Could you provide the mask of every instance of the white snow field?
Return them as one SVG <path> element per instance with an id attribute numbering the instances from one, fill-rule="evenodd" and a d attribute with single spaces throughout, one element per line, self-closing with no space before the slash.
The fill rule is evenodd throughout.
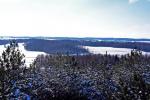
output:
<path id="1" fill-rule="evenodd" d="M 130 53 L 132 49 L 126 48 L 120 48 L 106 47 L 97 47 L 87 46 L 83 46 L 81 47 L 87 49 L 90 53 L 97 54 L 106 54 L 106 50 L 107 52 L 107 54 L 114 55 L 124 55 Z M 150 54 L 150 52 L 146 52 L 142 51 L 142 54 Z"/>
<path id="2" fill-rule="evenodd" d="M 21 52 L 22 53 L 25 55 L 25 59 L 26 63 L 25 63 L 27 66 L 28 68 L 29 66 L 34 60 L 38 55 L 45 54 L 43 55 L 47 54 L 43 52 L 31 51 L 27 51 L 24 47 L 24 45 L 26 44 L 22 43 L 17 44 L 19 45 L 19 49 Z M 4 45 L 0 45 L 0 56 L 2 53 L 4 49 L 5 51 L 5 49 Z"/>

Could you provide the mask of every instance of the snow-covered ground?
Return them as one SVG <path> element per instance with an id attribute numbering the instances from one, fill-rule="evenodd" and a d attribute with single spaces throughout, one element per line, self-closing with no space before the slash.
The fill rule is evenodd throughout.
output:
<path id="1" fill-rule="evenodd" d="M 146 43 L 150 43 L 150 41 L 136 41 L 139 42 Z"/>
<path id="2" fill-rule="evenodd" d="M 132 49 L 124 48 L 120 48 L 106 47 L 97 47 L 87 46 L 83 46 L 81 47 L 87 49 L 90 53 L 97 54 L 106 54 L 106 50 L 107 52 L 107 54 L 114 55 L 124 55 L 130 53 Z M 143 54 L 150 54 L 150 52 L 144 52 L 142 51 Z"/>
<path id="3" fill-rule="evenodd" d="M 0 40 L 10 40 L 23 39 L 29 39 L 31 38 L 23 37 L 9 37 L 5 36 L 7 37 L 0 37 Z"/>
<path id="4" fill-rule="evenodd" d="M 22 43 L 17 44 L 19 45 L 19 49 L 25 56 L 26 63 L 27 67 L 31 64 L 38 55 L 43 54 L 47 54 L 43 52 L 31 51 L 27 51 L 24 47 L 24 45 L 26 44 Z M 5 49 L 4 45 L 0 45 L 0 56 L 3 51 L 4 49 L 5 51 Z"/>

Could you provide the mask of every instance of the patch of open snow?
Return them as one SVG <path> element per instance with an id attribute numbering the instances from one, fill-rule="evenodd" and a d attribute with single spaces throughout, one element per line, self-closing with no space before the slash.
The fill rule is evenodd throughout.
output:
<path id="1" fill-rule="evenodd" d="M 150 43 L 150 41 L 136 41 L 139 42 L 146 43 Z"/>
<path id="2" fill-rule="evenodd" d="M 83 46 L 81 47 L 87 49 L 90 53 L 97 54 L 106 54 L 106 50 L 107 52 L 107 54 L 114 55 L 124 55 L 130 53 L 132 49 L 126 48 L 121 48 L 107 47 L 97 47 L 87 46 Z M 142 54 L 150 54 L 150 52 L 146 52 L 142 51 Z"/>
<path id="3" fill-rule="evenodd" d="M 58 40 L 56 39 L 43 39 L 46 40 Z"/>
<path id="4" fill-rule="evenodd" d="M 13 40 L 16 39 L 14 40 L 19 39 L 29 39 L 31 38 L 21 37 L 0 37 L 0 40 Z"/>
<path id="5" fill-rule="evenodd" d="M 27 67 L 29 67 L 29 66 L 34 60 L 38 55 L 43 54 L 45 55 L 47 53 L 42 52 L 32 51 L 27 51 L 24 46 L 26 44 L 22 43 L 18 43 L 19 47 L 19 49 L 21 52 L 22 53 L 25 55 L 25 59 Z M 0 56 L 2 53 L 4 49 L 5 51 L 5 46 L 4 45 L 0 45 Z"/>

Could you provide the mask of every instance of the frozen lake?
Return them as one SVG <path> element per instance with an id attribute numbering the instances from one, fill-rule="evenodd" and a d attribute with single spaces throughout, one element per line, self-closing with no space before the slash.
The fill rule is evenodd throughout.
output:
<path id="1" fill-rule="evenodd" d="M 120 48 L 106 47 L 97 47 L 87 46 L 83 46 L 81 47 L 87 49 L 90 53 L 97 54 L 106 54 L 106 50 L 107 52 L 107 54 L 114 55 L 124 55 L 130 53 L 132 49 L 126 48 Z M 142 54 L 150 54 L 150 52 L 143 52 L 142 50 Z"/>
<path id="2" fill-rule="evenodd" d="M 38 55 L 43 54 L 47 54 L 43 52 L 31 51 L 27 51 L 24 47 L 24 43 L 19 43 L 18 46 L 19 44 L 19 49 L 25 56 L 26 64 L 28 68 L 29 66 L 34 60 Z M 4 49 L 5 51 L 5 49 L 4 45 L 0 45 L 0 56 L 2 53 Z"/>
<path id="3" fill-rule="evenodd" d="M 106 50 L 108 54 L 113 55 L 124 55 L 130 53 L 132 49 L 124 48 L 120 48 L 106 47 L 99 47 L 85 46 L 80 46 L 81 48 L 88 49 L 89 52 L 95 54 L 106 54 Z M 45 55 L 47 53 L 35 51 L 27 51 L 24 47 L 24 45 L 26 44 L 22 43 L 17 44 L 19 45 L 19 50 L 24 54 L 25 54 L 26 65 L 29 66 L 34 60 L 37 56 L 43 54 Z M 1 54 L 5 49 L 4 45 L 0 45 L 0 56 Z M 149 56 L 150 52 L 144 52 L 142 51 L 143 54 L 148 54 Z"/>

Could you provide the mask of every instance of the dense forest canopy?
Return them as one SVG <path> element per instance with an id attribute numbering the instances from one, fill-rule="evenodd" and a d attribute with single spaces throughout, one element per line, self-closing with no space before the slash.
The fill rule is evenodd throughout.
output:
<path id="1" fill-rule="evenodd" d="M 139 100 L 150 100 L 150 55 L 143 55 L 142 52 L 135 49 L 132 50 L 130 54 L 120 56 L 107 54 L 103 55 L 99 54 L 100 55 L 77 55 L 77 56 L 57 54 L 53 55 L 49 54 L 50 55 L 39 55 L 35 60 L 30 66 L 29 68 L 26 68 L 24 60 L 24 56 L 18 48 L 16 42 L 11 42 L 10 45 L 6 46 L 6 50 L 2 54 L 0 58 L 0 98 L 4 100 L 10 99 L 11 100 L 21 99 L 22 100 Z"/>

